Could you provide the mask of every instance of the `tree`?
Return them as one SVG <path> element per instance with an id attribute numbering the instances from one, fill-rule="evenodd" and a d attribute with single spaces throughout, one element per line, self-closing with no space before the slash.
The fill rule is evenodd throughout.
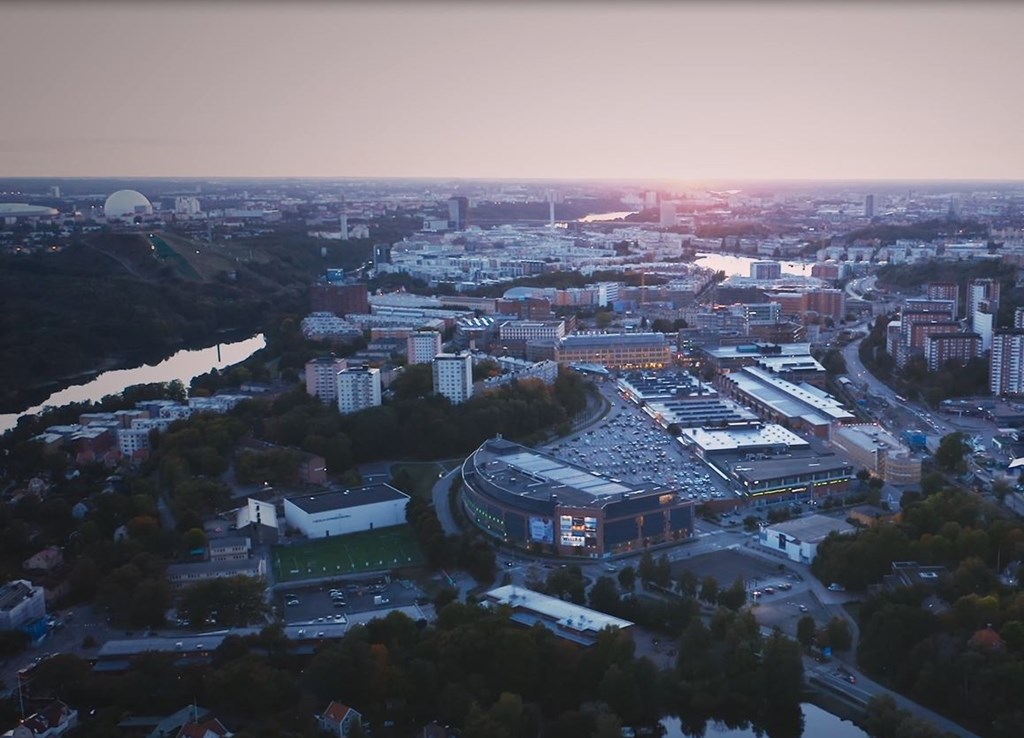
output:
<path id="1" fill-rule="evenodd" d="M 966 469 L 966 455 L 969 449 L 962 432 L 957 431 L 943 437 L 935 454 L 935 462 L 941 468 L 951 473 L 962 474 Z"/>
<path id="2" fill-rule="evenodd" d="M 589 603 L 591 608 L 605 613 L 614 614 L 617 610 L 620 603 L 618 589 L 613 579 L 609 577 L 600 576 L 591 589 L 589 595 Z"/>
<path id="3" fill-rule="evenodd" d="M 852 645 L 852 636 L 848 621 L 844 618 L 837 616 L 830 619 L 825 628 L 827 642 L 830 647 L 837 651 L 848 651 Z"/>
<path id="4" fill-rule="evenodd" d="M 717 580 L 711 576 L 707 576 L 702 581 L 700 593 L 700 599 L 709 604 L 714 604 L 718 602 L 719 586 Z"/>
<path id="5" fill-rule="evenodd" d="M 634 568 L 630 566 L 622 568 L 618 574 L 618 581 L 623 590 L 627 592 L 631 592 L 634 590 L 636 579 L 636 572 Z"/>
<path id="6" fill-rule="evenodd" d="M 731 586 L 727 589 L 721 591 L 718 595 L 718 604 L 731 610 L 738 610 L 746 603 L 746 598 L 745 583 L 742 574 L 736 578 Z"/>
<path id="7" fill-rule="evenodd" d="M 814 643 L 817 628 L 813 617 L 809 615 L 804 615 L 797 621 L 797 629 L 796 633 L 798 642 L 807 649 Z"/>

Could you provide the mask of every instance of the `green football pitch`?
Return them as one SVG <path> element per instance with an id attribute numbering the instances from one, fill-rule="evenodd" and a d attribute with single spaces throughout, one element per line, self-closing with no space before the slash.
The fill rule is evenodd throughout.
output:
<path id="1" fill-rule="evenodd" d="M 421 565 L 425 560 L 411 530 L 406 525 L 394 528 L 356 533 L 343 536 L 323 538 L 285 546 L 278 546 L 273 549 L 273 572 L 277 582 L 288 582 L 321 577 L 337 576 L 370 571 L 388 570 Z"/>

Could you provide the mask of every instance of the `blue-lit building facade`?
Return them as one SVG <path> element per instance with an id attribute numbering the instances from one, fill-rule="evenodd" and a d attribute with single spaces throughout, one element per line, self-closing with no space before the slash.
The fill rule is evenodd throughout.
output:
<path id="1" fill-rule="evenodd" d="M 461 503 L 468 518 L 483 531 L 496 539 L 522 547 L 552 552 L 565 556 L 601 558 L 691 537 L 693 531 L 694 503 L 680 495 L 677 490 L 659 485 L 630 485 L 498 437 L 487 441 L 465 460 L 462 469 Z"/>

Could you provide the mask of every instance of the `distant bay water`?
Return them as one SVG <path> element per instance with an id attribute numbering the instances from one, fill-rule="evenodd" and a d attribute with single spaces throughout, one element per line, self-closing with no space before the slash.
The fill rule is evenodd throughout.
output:
<path id="1" fill-rule="evenodd" d="M 614 211 L 616 212 L 597 213 L 589 214 L 579 219 L 579 222 L 594 222 L 611 221 L 623 219 L 628 216 L 636 213 L 638 211 Z"/>
<path id="2" fill-rule="evenodd" d="M 761 261 L 778 261 L 773 259 L 751 257 L 720 253 L 707 253 L 701 252 L 697 254 L 696 265 L 718 271 L 722 271 L 728 276 L 737 276 L 748 277 L 750 273 L 750 264 Z M 812 263 L 807 262 L 779 261 L 783 273 L 805 276 L 810 276 Z"/>
<path id="3" fill-rule="evenodd" d="M 90 381 L 55 392 L 41 404 L 26 409 L 18 413 L 0 414 L 0 434 L 16 427 L 18 419 L 25 415 L 37 414 L 46 407 L 57 407 L 78 402 L 97 401 L 108 395 L 118 394 L 129 386 L 154 383 L 165 383 L 180 379 L 187 387 L 192 379 L 213 369 L 223 369 L 243 361 L 266 346 L 265 336 L 261 333 L 242 340 L 199 349 L 184 349 L 155 365 L 142 365 L 134 368 L 107 371 L 100 374 Z"/>

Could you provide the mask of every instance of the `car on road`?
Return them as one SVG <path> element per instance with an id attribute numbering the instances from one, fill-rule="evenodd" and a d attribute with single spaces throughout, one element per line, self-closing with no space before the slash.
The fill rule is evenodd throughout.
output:
<path id="1" fill-rule="evenodd" d="M 801 603 L 798 607 L 800 611 L 800 612 L 805 613 L 809 611 L 809 609 L 806 605 L 802 604 Z"/>
<path id="2" fill-rule="evenodd" d="M 844 592 L 846 588 L 842 585 L 837 583 L 833 583 L 829 585 L 828 590 L 834 592 Z"/>

